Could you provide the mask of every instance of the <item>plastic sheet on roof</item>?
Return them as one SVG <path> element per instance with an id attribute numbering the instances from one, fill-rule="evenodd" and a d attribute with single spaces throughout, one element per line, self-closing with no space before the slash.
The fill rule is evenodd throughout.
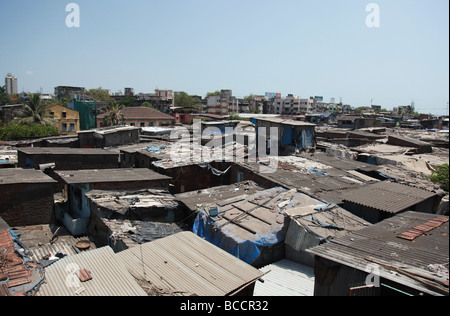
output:
<path id="1" fill-rule="evenodd" d="M 201 208 L 198 211 L 193 227 L 194 233 L 245 262 L 252 265 L 260 256 L 264 248 L 278 245 L 284 241 L 286 236 L 286 232 L 283 228 L 284 224 L 275 222 L 268 228 L 252 234 L 250 238 L 244 238 L 242 232 L 232 228 L 232 224 L 224 224 L 223 220 L 216 220 L 211 217 L 208 208 Z M 290 191 L 282 188 L 275 188 L 256 193 L 245 200 L 247 201 L 259 204 L 261 208 L 268 207 L 275 216 L 281 216 L 285 209 L 298 206 L 303 195 L 298 193 L 287 197 Z M 232 204 L 219 207 L 219 213 L 226 212 L 227 207 Z"/>
<path id="2" fill-rule="evenodd" d="M 224 238 L 224 232 L 222 231 L 215 232 L 214 230 L 218 228 L 216 223 L 207 215 L 205 211 L 199 211 L 193 227 L 193 232 L 206 240 L 231 254 L 245 262 L 251 264 L 257 260 L 261 253 L 262 247 L 269 247 L 277 245 L 284 241 L 286 234 L 280 235 L 280 231 L 272 231 L 269 235 L 263 236 L 256 234 L 257 238 L 254 240 L 244 240 Z M 221 229 L 226 231 L 226 227 Z"/>

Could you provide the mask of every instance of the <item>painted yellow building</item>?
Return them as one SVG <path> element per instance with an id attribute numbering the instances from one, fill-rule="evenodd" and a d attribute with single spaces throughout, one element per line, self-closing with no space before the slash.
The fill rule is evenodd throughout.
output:
<path id="1" fill-rule="evenodd" d="M 61 134 L 62 135 L 76 135 L 80 128 L 80 123 L 79 112 L 68 108 L 61 105 L 56 104 L 46 107 L 46 108 L 50 113 L 52 115 L 53 119 L 57 120 L 57 127 Z"/>

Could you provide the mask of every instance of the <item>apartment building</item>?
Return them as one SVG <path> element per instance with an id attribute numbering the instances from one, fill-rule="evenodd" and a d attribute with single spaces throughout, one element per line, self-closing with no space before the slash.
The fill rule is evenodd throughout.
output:
<path id="1" fill-rule="evenodd" d="M 18 92 L 18 81 L 16 76 L 14 76 L 10 73 L 6 76 L 5 81 L 5 85 L 6 93 L 9 94 L 17 94 Z"/>
<path id="2" fill-rule="evenodd" d="M 58 104 L 56 104 L 46 107 L 46 108 L 50 113 L 53 118 L 58 121 L 56 125 L 62 136 L 63 135 L 76 135 L 80 128 L 80 113 L 77 111 Z"/>
<path id="3" fill-rule="evenodd" d="M 239 113 L 239 100 L 235 97 L 232 96 L 232 90 L 221 90 L 221 96 L 209 96 L 207 99 L 207 106 L 208 114 L 219 115 L 228 115 L 232 113 Z"/>
<path id="4" fill-rule="evenodd" d="M 314 111 L 315 105 L 315 100 L 312 98 L 307 99 L 303 99 L 297 96 L 290 94 L 285 98 L 274 99 L 273 104 L 273 109 L 276 114 L 289 115 L 298 115 L 310 113 Z"/>

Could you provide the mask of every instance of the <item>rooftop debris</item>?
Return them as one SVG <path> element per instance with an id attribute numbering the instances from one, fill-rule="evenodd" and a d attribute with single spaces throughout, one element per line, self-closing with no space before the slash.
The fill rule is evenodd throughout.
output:
<path id="1" fill-rule="evenodd" d="M 94 204 L 98 207 L 97 211 L 101 213 L 103 217 L 109 218 L 115 215 L 129 216 L 131 213 L 135 213 L 140 209 L 150 209 L 154 208 L 173 209 L 177 208 L 178 204 L 175 200 L 175 197 L 165 190 L 159 189 L 144 189 L 140 190 L 93 190 L 86 193 L 86 197 Z"/>
<path id="2" fill-rule="evenodd" d="M 441 216 L 413 228 L 409 230 L 398 235 L 396 237 L 408 240 L 414 240 L 422 235 L 423 235 L 441 226 L 445 223 L 449 221 L 449 217 L 443 217 Z"/>
<path id="3" fill-rule="evenodd" d="M 244 181 L 235 184 L 210 188 L 196 191 L 177 194 L 176 193 L 175 198 L 192 211 L 194 212 L 203 207 L 216 204 L 218 200 L 219 201 L 225 201 L 233 198 L 250 195 L 263 190 L 266 189 L 253 181 Z"/>
<path id="4" fill-rule="evenodd" d="M 0 293 L 4 296 L 14 296 L 19 294 L 24 295 L 33 295 L 42 283 L 44 280 L 43 268 L 38 264 L 32 261 L 29 257 L 27 248 L 22 245 L 12 230 L 0 230 Z"/>
<path id="5" fill-rule="evenodd" d="M 145 295 L 160 296 L 231 295 L 246 292 L 247 288 L 267 273 L 269 280 L 284 278 L 290 267 L 284 260 L 294 259 L 309 266 L 309 270 L 297 267 L 301 273 L 290 273 L 289 277 L 310 284 L 304 295 L 322 294 L 320 269 L 316 269 L 303 257 L 293 257 L 291 250 L 303 252 L 312 259 L 322 257 L 361 271 L 369 264 L 379 265 L 383 278 L 418 291 L 418 295 L 448 295 L 448 216 L 448 197 L 440 202 L 445 190 L 430 181 L 430 175 L 440 166 L 448 162 L 448 131 L 416 130 L 398 127 L 391 121 L 382 126 L 359 129 L 339 129 L 280 118 L 270 118 L 245 123 L 245 144 L 225 133 L 213 133 L 197 142 L 170 138 L 192 128 L 145 128 L 138 143 L 139 128 L 120 127 L 88 131 L 78 136 L 84 139 L 84 146 L 98 146 L 107 150 L 74 148 L 73 138 L 0 144 L 0 167 L 7 168 L 17 162 L 18 152 L 66 154 L 102 153 L 119 156 L 121 169 L 85 170 L 81 162 L 78 170 L 58 172 L 61 181 L 67 184 L 78 184 L 83 188 L 81 205 L 87 204 L 95 210 L 88 221 L 98 215 L 100 231 L 108 236 L 109 246 L 96 248 L 93 235 L 71 240 L 64 239 L 53 231 L 31 241 L 27 230 L 13 230 L 0 220 L 0 295 Z M 164 188 L 118 189 L 117 182 L 126 187 L 128 182 L 154 180 L 168 184 L 185 165 L 217 175 L 221 186 L 172 195 Z M 283 151 L 281 156 L 253 159 L 255 148 L 246 144 L 257 132 L 254 122 L 261 126 L 279 126 L 282 133 L 279 141 Z M 0 185 L 23 183 L 55 183 L 45 172 L 20 169 L 1 169 Z M 373 223 L 355 211 L 354 207 L 383 211 L 393 217 Z M 66 286 L 64 276 L 66 264 L 76 264 L 69 274 L 77 286 Z M 282 280 L 283 284 L 267 282 L 275 291 L 284 291 L 290 280 Z M 108 137 L 120 132 L 133 134 L 132 139 L 118 140 Z M 261 171 L 277 162 L 276 172 L 268 173 Z M 133 168 L 138 162 L 136 157 L 142 158 L 146 168 Z M 191 178 L 186 171 L 183 181 L 195 181 L 196 172 Z M 158 174 L 147 168 L 176 175 L 170 177 Z M 418 123 L 404 122 L 400 126 L 418 127 Z M 183 220 L 173 214 L 178 210 L 183 210 Z M 222 128 L 227 121 L 208 124 Z M 112 244 L 120 240 L 126 245 L 114 248 Z M 176 188 L 176 192 L 184 192 L 185 185 Z M 311 288 L 315 271 L 316 289 Z M 94 135 L 105 143 L 88 138 Z M 83 248 L 79 243 L 84 241 L 90 244 Z M 15 145 L 37 147 L 21 149 Z M 215 164 L 230 159 L 228 164 Z M 185 231 L 192 229 L 198 236 Z M 66 204 L 78 205 L 76 200 Z M 253 267 L 266 266 L 259 271 Z M 191 216 L 184 218 L 188 209 Z M 350 115 L 348 121 L 357 121 Z"/>

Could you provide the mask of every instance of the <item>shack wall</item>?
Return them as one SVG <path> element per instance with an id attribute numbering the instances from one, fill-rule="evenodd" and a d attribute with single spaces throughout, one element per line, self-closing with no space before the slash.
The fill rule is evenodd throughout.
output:
<path id="1" fill-rule="evenodd" d="M 48 224 L 52 223 L 53 218 L 54 196 L 53 198 L 54 188 L 54 183 L 37 183 L 35 184 L 10 184 L 0 186 L 0 216 L 11 226 L 24 226 Z"/>
<path id="2" fill-rule="evenodd" d="M 95 169 L 111 169 L 118 168 L 119 164 L 119 155 L 107 154 L 98 154 L 94 155 L 78 154 L 27 154 L 18 150 L 18 167 L 23 168 L 30 168 L 39 169 L 39 165 L 51 163 L 55 163 L 55 167 L 54 170 L 72 170 Z"/>
<path id="3" fill-rule="evenodd" d="M 321 257 L 315 256 L 315 262 L 314 267 L 315 279 L 314 296 L 348 296 L 350 288 L 364 285 L 367 277 L 367 273 L 337 263 Z"/>

